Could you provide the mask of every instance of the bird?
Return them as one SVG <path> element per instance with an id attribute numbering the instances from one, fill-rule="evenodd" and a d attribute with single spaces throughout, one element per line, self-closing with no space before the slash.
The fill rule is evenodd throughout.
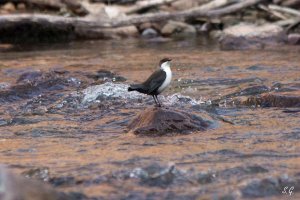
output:
<path id="1" fill-rule="evenodd" d="M 172 72 L 170 67 L 171 65 L 171 59 L 169 58 L 164 58 L 160 60 L 159 65 L 160 68 L 154 72 L 152 74 L 147 80 L 142 83 L 138 84 L 133 84 L 128 87 L 128 91 L 135 91 L 152 96 L 155 102 L 156 106 L 161 107 L 161 103 L 159 101 L 157 96 L 161 93 L 168 87 L 171 82 L 172 76 Z"/>

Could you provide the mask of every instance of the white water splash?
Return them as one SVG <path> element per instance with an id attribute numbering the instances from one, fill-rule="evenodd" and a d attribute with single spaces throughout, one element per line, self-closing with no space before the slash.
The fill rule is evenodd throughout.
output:
<path id="1" fill-rule="evenodd" d="M 103 83 L 105 84 L 91 86 L 83 90 L 82 92 L 84 95 L 82 102 L 82 103 L 86 103 L 95 101 L 98 97 L 103 97 L 107 98 L 112 97 L 110 98 L 127 99 L 138 99 L 143 98 L 146 96 L 137 92 L 128 92 L 128 89 L 129 85 L 125 84 L 118 84 L 110 82 Z"/>
<path id="2" fill-rule="evenodd" d="M 107 99 L 107 98 L 129 100 L 127 99 L 133 100 L 151 98 L 150 96 L 136 92 L 128 92 L 128 89 L 129 85 L 120 83 L 120 84 L 109 82 L 103 83 L 105 84 L 91 86 L 83 90 L 82 92 L 84 96 L 82 101 L 83 105 L 90 102 L 99 101 L 99 96 L 101 100 L 102 98 Z M 161 95 L 160 94 L 159 99 L 163 104 L 170 105 L 181 104 L 198 105 L 205 104 L 209 106 L 210 102 L 209 100 L 205 101 L 200 98 L 200 100 L 197 100 L 188 96 L 185 96 L 179 93 L 174 94 L 166 97 Z"/>

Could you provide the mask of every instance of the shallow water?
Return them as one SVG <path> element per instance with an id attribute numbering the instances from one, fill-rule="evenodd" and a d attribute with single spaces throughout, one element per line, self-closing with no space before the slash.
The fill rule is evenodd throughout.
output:
<path id="1" fill-rule="evenodd" d="M 79 42 L 49 46 L 43 45 L 36 47 L 13 47 L 0 54 L 0 103 L 0 163 L 8 165 L 14 172 L 48 182 L 61 191 L 68 192 L 74 191 L 84 194 L 89 198 L 106 199 L 243 199 L 251 198 L 288 199 L 282 192 L 286 186 L 294 187 L 292 199 L 300 198 L 300 116 L 299 108 L 264 108 L 252 106 L 234 106 L 232 97 L 246 98 L 246 96 L 269 92 L 287 92 L 298 95 L 300 88 L 300 47 L 279 47 L 275 49 L 240 51 L 220 51 L 216 45 L 204 39 L 191 38 L 190 40 L 163 41 L 143 41 L 139 40 Z M 126 93 L 127 84 L 144 80 L 156 68 L 158 60 L 163 57 L 172 57 L 173 84 L 160 98 L 167 105 L 203 116 L 215 122 L 215 126 L 207 131 L 161 137 L 136 136 L 128 132 L 126 126 L 140 111 L 153 105 L 153 99 L 134 93 Z M 99 90 L 98 95 L 93 91 Z"/>

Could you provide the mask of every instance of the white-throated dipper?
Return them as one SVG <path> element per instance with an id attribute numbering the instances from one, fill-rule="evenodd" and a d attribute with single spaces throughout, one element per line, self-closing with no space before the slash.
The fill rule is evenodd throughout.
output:
<path id="1" fill-rule="evenodd" d="M 172 73 L 170 67 L 171 62 L 170 64 L 171 59 L 167 58 L 163 58 L 165 59 L 160 60 L 159 65 L 160 69 L 156 71 L 144 82 L 140 84 L 135 84 L 131 85 L 128 89 L 128 91 L 137 91 L 144 94 L 151 95 L 153 98 L 157 106 L 161 107 L 161 105 L 157 97 L 157 95 L 164 91 L 170 83 L 172 78 Z"/>

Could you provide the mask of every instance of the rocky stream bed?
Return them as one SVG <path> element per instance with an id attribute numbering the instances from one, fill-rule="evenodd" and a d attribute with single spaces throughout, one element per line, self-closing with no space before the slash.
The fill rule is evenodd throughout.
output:
<path id="1" fill-rule="evenodd" d="M 250 199 L 256 198 L 277 199 L 300 199 L 300 66 L 299 47 L 282 47 L 274 49 L 239 51 L 220 51 L 217 46 L 199 38 L 192 38 L 188 40 L 162 41 L 126 40 L 122 41 L 76 42 L 65 45 L 41 46 L 37 48 L 18 46 L 0 54 L 0 164 L 4 164 L 16 176 L 44 182 L 52 186 L 59 195 L 48 198 L 73 199 Z M 134 118 L 142 112 L 152 112 L 154 103 L 152 98 L 134 92 L 128 93 L 127 88 L 130 83 L 144 80 L 156 67 L 158 59 L 165 56 L 172 58 L 173 81 L 171 86 L 160 98 L 166 109 L 173 109 L 204 120 L 206 128 L 180 133 L 154 135 L 134 134 L 128 126 Z M 15 187 L 24 187 L 17 184 L 5 192 L 18 191 Z M 26 192 L 26 199 L 34 199 L 31 192 Z M 291 195 L 282 193 L 288 190 L 292 191 Z M 0 175 L 6 170 L 0 168 Z"/>

